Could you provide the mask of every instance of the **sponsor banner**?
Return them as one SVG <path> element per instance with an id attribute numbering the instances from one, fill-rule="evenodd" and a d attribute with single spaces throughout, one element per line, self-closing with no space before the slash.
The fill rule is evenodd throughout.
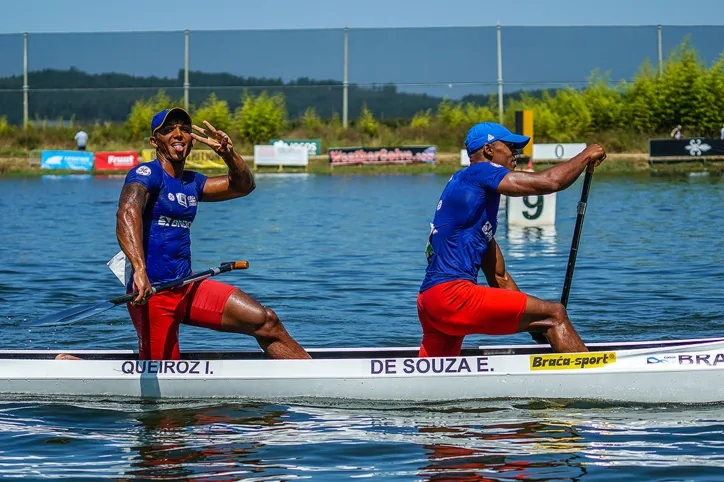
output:
<path id="1" fill-rule="evenodd" d="M 83 171 L 89 171 L 93 170 L 94 153 L 81 151 L 47 151 L 43 150 L 41 156 L 41 169 L 59 169 Z"/>
<path id="2" fill-rule="evenodd" d="M 403 146 L 401 147 L 361 148 L 329 148 L 328 153 L 331 165 L 362 164 L 404 164 L 425 162 L 426 163 L 436 163 L 436 146 Z"/>
<path id="3" fill-rule="evenodd" d="M 122 152 L 95 152 L 95 170 L 114 170 L 125 171 L 130 169 L 138 164 L 138 154 L 134 151 L 126 151 Z"/>
<path id="4" fill-rule="evenodd" d="M 599 368 L 614 364 L 616 361 L 616 352 L 588 352 L 590 353 L 570 354 L 530 355 L 530 371 L 547 370 L 573 370 L 595 368 Z"/>
<path id="5" fill-rule="evenodd" d="M 560 144 L 534 144 L 533 147 L 532 160 L 567 160 L 575 156 L 587 148 L 586 143 L 562 143 Z"/>
<path id="6" fill-rule="evenodd" d="M 254 162 L 255 166 L 265 165 L 282 166 L 308 166 L 308 151 L 303 148 L 279 144 L 272 145 L 255 145 L 254 150 Z"/>
<path id="7" fill-rule="evenodd" d="M 466 149 L 461 149 L 460 153 L 461 165 L 462 166 L 469 166 L 470 164 L 470 160 Z"/>
<path id="8" fill-rule="evenodd" d="M 295 147 L 305 149 L 307 150 L 309 156 L 314 156 L 321 155 L 321 139 L 291 140 L 293 139 L 271 139 L 269 144 L 272 145 L 284 147 Z"/>
<path id="9" fill-rule="evenodd" d="M 213 169 L 226 168 L 226 165 L 215 152 L 207 149 L 199 149 L 197 150 L 192 150 L 188 157 L 187 156 L 185 167 L 193 169 Z M 148 148 L 141 151 L 141 162 L 150 162 L 154 160 L 156 156 L 156 150 Z"/>
<path id="10" fill-rule="evenodd" d="M 649 153 L 650 157 L 690 157 L 694 158 L 710 156 L 724 156 L 724 140 L 707 138 L 691 138 L 689 139 L 653 139 L 649 140 Z"/>

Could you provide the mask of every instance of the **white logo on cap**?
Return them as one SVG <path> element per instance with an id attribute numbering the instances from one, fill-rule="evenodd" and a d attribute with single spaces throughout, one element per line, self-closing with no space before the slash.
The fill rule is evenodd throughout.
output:
<path id="1" fill-rule="evenodd" d="M 147 166 L 141 166 L 136 169 L 136 173 L 140 175 L 147 176 L 149 176 L 151 173 L 151 169 Z"/>
<path id="2" fill-rule="evenodd" d="M 491 141 L 495 139 L 495 136 L 491 135 L 493 134 L 488 134 L 487 139 L 489 141 Z"/>

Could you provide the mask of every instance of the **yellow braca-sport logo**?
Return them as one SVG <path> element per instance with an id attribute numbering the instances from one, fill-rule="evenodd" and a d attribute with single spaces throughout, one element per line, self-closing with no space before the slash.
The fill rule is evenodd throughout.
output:
<path id="1" fill-rule="evenodd" d="M 568 354 L 534 355 L 530 356 L 530 370 L 562 370 L 569 369 L 574 370 L 581 369 L 598 368 L 610 365 L 616 362 L 616 352 L 608 352 L 604 353 L 590 353 Z"/>

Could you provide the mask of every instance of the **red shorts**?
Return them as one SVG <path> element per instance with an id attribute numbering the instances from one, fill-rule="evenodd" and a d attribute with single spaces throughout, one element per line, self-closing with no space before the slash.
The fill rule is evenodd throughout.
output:
<path id="1" fill-rule="evenodd" d="M 455 280 L 436 285 L 418 294 L 417 302 L 418 314 L 423 330 L 423 337 L 419 356 L 426 357 L 459 356 L 464 336 L 472 334 L 502 335 L 516 333 L 527 302 L 527 294 L 516 291 L 481 286 L 467 280 Z"/>
<path id="2" fill-rule="evenodd" d="M 146 304 L 135 306 L 129 303 L 127 306 L 139 339 L 139 359 L 176 360 L 180 358 L 178 332 L 180 323 L 217 330 L 221 329 L 222 314 L 228 299 L 237 288 L 230 285 L 209 279 L 205 279 L 182 287 L 158 293 L 151 297 Z"/>

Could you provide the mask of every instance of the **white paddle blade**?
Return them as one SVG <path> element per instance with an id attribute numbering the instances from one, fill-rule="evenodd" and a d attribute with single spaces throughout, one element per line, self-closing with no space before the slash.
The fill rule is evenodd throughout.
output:
<path id="1" fill-rule="evenodd" d="M 80 320 L 106 311 L 117 306 L 107 301 L 99 301 L 91 304 L 79 305 L 65 310 L 59 313 L 56 313 L 34 321 L 28 325 L 32 327 L 43 327 L 68 325 L 76 322 Z"/>

